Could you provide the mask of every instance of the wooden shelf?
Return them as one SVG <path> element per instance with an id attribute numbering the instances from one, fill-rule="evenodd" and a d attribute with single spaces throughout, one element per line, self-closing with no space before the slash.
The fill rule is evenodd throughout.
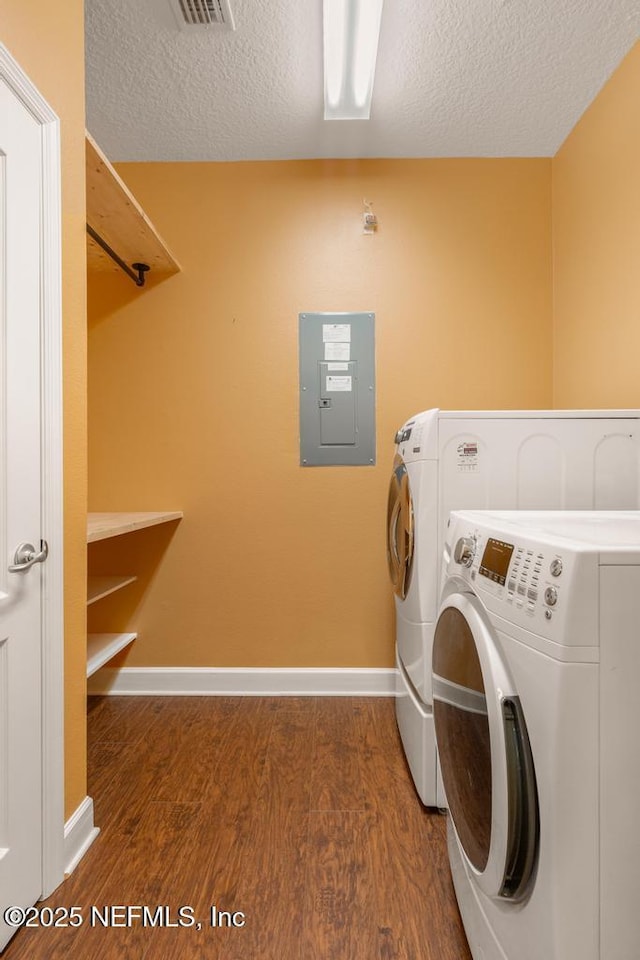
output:
<path id="1" fill-rule="evenodd" d="M 151 269 L 150 277 L 167 277 L 179 272 L 181 268 L 141 207 L 88 132 L 86 138 L 86 188 L 87 222 L 118 255 L 129 266 L 136 261 L 148 264 Z M 89 235 L 87 241 L 87 263 L 89 270 L 115 272 L 121 270 Z"/>
<path id="2" fill-rule="evenodd" d="M 89 543 L 129 533 L 133 531 L 156 525 L 181 519 L 184 514 L 180 511 L 166 511 L 162 512 L 94 513 L 88 513 L 87 536 L 87 542 Z"/>
<path id="3" fill-rule="evenodd" d="M 87 606 L 96 602 L 137 580 L 137 576 L 90 576 L 88 579 Z"/>
<path id="4" fill-rule="evenodd" d="M 87 520 L 87 539 L 89 543 L 125 534 L 148 527 L 179 520 L 183 517 L 182 511 L 163 511 L 165 512 L 89 513 Z M 137 633 L 94 633 L 87 636 L 87 676 L 89 677 L 103 666 L 119 652 L 136 639 Z M 101 599 L 135 581 L 137 576 L 89 576 L 87 606 Z"/>
<path id="5" fill-rule="evenodd" d="M 89 634 L 87 640 L 87 677 L 91 676 L 118 653 L 136 639 L 137 633 L 103 634 Z"/>

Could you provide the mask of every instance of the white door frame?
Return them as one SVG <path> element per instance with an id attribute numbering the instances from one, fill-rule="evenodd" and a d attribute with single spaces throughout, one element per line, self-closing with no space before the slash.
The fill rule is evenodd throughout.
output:
<path id="1" fill-rule="evenodd" d="M 42 625 L 42 812 L 42 897 L 48 896 L 63 881 L 64 801 L 64 736 L 63 715 L 64 693 L 63 650 L 63 481 L 62 456 L 62 326 L 61 295 L 61 195 L 60 124 L 56 115 L 5 47 L 0 44 L 0 76 L 41 126 L 42 169 L 41 222 L 41 404 L 42 536 L 49 544 L 48 560 L 43 566 Z"/>

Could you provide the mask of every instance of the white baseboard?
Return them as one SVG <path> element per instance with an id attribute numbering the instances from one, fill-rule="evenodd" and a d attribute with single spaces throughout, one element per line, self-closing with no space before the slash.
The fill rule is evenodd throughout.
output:
<path id="1" fill-rule="evenodd" d="M 395 696 L 396 668 L 145 668 L 133 667 L 119 669 L 102 668 L 88 680 L 89 694 L 138 695 L 210 695 L 239 696 Z"/>
<path id="2" fill-rule="evenodd" d="M 93 800 L 87 796 L 77 808 L 65 824 L 64 831 L 64 871 L 66 875 L 72 873 L 99 833 L 99 828 L 94 826 L 93 815 Z"/>

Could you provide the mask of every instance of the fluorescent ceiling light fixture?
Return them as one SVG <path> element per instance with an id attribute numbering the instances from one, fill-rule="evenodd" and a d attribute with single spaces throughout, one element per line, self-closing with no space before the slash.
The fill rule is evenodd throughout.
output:
<path id="1" fill-rule="evenodd" d="M 324 38 L 325 119 L 369 119 L 377 54 L 383 0 L 324 0 Z"/>

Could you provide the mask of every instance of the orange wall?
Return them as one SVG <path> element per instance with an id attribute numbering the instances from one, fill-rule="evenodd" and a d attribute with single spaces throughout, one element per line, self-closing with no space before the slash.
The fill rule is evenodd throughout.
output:
<path id="1" fill-rule="evenodd" d="M 124 277 L 89 278 L 90 507 L 94 510 L 183 508 L 186 516 L 174 531 L 140 533 L 90 550 L 102 572 L 141 572 L 142 582 L 91 608 L 94 629 L 136 627 L 141 634 L 125 662 L 129 665 L 324 665 L 391 666 L 393 659 L 392 605 L 387 581 L 384 533 L 387 489 L 395 429 L 411 414 L 423 408 L 540 407 L 551 406 L 551 289 L 550 160 L 323 161 L 225 164 L 122 164 L 118 169 L 184 267 L 181 274 L 143 293 Z M 298 461 L 297 322 L 303 311 L 372 310 L 376 312 L 378 464 L 372 468 L 300 468 Z M 376 237 L 362 236 L 363 197 L 371 199 L 381 225 Z"/>
<path id="2" fill-rule="evenodd" d="M 640 407 L 640 384 L 638 369 L 640 346 L 640 126 L 638 108 L 640 101 L 640 44 L 636 45 L 580 120 L 553 161 L 554 335 L 554 400 L 556 406 L 589 406 Z"/>
<path id="3" fill-rule="evenodd" d="M 84 601 L 86 570 L 86 314 L 84 127 L 84 41 L 82 0 L 67 0 L 62 4 L 44 4 L 35 0 L 2 0 L 0 39 L 30 77 L 61 120 L 62 178 L 62 282 L 64 391 L 64 483 L 65 667 L 65 718 L 66 816 L 70 815 L 86 795 L 86 610 Z"/>

